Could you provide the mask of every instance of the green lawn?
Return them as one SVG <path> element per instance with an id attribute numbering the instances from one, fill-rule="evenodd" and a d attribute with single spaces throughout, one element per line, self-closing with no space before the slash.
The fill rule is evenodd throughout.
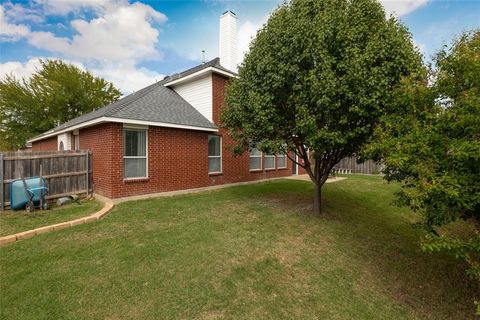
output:
<path id="1" fill-rule="evenodd" d="M 67 221 L 86 216 L 96 212 L 102 208 L 102 204 L 96 201 L 79 201 L 68 205 L 53 208 L 45 211 L 39 210 L 30 213 L 26 211 L 9 211 L 0 212 L 0 236 L 10 235 L 16 233 L 33 229 L 40 227 Z"/>
<path id="2" fill-rule="evenodd" d="M 285 180 L 231 188 L 197 194 L 124 203 L 100 221 L 36 237 L 0 248 L 0 319 L 426 319 L 473 319 L 474 306 L 472 300 L 475 288 L 466 279 L 463 266 L 448 257 L 438 255 L 426 256 L 419 249 L 419 231 L 411 227 L 414 217 L 408 210 L 390 206 L 396 186 L 386 184 L 378 177 L 351 176 L 346 180 L 327 185 L 324 192 L 325 215 L 321 217 L 310 215 L 313 186 L 309 182 Z"/>

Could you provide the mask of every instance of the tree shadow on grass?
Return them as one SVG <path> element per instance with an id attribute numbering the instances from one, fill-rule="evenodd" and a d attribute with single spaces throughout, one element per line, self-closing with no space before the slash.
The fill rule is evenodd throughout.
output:
<path id="1" fill-rule="evenodd" d="M 305 192 L 285 192 L 264 195 L 264 199 L 273 207 L 288 213 L 298 214 L 313 219 L 317 219 L 319 225 L 328 224 L 335 234 L 334 241 L 340 246 L 345 247 L 349 255 L 361 262 L 362 272 L 381 287 L 385 293 L 400 304 L 407 306 L 418 316 L 428 318 L 463 319 L 474 318 L 474 298 L 476 294 L 476 284 L 466 276 L 464 263 L 444 254 L 427 255 L 420 250 L 421 230 L 413 228 L 414 214 L 407 209 L 397 207 L 392 204 L 395 187 L 360 179 L 356 181 L 344 181 L 326 186 L 323 196 L 323 216 L 312 215 L 313 192 L 308 192 L 313 188 L 305 181 Z M 351 187 L 352 183 L 358 184 L 353 191 Z M 310 220 L 314 225 L 316 220 Z"/>

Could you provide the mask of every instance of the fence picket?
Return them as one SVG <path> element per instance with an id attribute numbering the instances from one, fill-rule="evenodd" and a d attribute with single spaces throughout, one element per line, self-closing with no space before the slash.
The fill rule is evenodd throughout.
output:
<path id="1" fill-rule="evenodd" d="M 377 163 L 371 160 L 368 160 L 362 163 L 358 164 L 355 157 L 348 157 L 350 158 L 345 158 L 335 165 L 336 170 L 340 173 L 345 172 L 345 173 L 362 174 L 379 174 L 383 171 L 383 166 L 381 163 Z"/>

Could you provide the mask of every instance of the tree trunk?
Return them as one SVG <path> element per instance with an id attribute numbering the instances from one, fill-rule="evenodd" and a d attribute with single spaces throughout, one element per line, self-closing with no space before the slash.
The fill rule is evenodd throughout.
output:
<path id="1" fill-rule="evenodd" d="M 320 215 L 322 211 L 321 202 L 321 191 L 322 185 L 320 185 L 317 183 L 315 183 L 314 196 L 314 203 L 313 210 L 314 214 L 316 214 Z"/>

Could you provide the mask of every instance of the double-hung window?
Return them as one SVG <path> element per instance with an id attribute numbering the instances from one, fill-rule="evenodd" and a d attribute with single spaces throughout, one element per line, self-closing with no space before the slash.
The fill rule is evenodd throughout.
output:
<path id="1" fill-rule="evenodd" d="M 250 150 L 250 170 L 262 170 L 262 152 L 258 149 L 256 147 L 252 147 Z"/>
<path id="2" fill-rule="evenodd" d="M 146 178 L 148 177 L 147 168 L 147 129 L 124 129 L 124 179 Z"/>
<path id="3" fill-rule="evenodd" d="M 275 155 L 270 155 L 266 154 L 264 157 L 264 169 L 266 170 L 271 169 L 275 169 Z"/>
<path id="4" fill-rule="evenodd" d="M 209 174 L 216 173 L 220 173 L 222 172 L 221 145 L 221 137 L 219 136 L 213 135 L 209 135 L 208 138 L 208 170 Z"/>
<path id="5" fill-rule="evenodd" d="M 277 155 L 277 167 L 280 168 L 286 168 L 287 166 L 286 158 L 286 154 L 282 153 L 281 153 Z"/>

